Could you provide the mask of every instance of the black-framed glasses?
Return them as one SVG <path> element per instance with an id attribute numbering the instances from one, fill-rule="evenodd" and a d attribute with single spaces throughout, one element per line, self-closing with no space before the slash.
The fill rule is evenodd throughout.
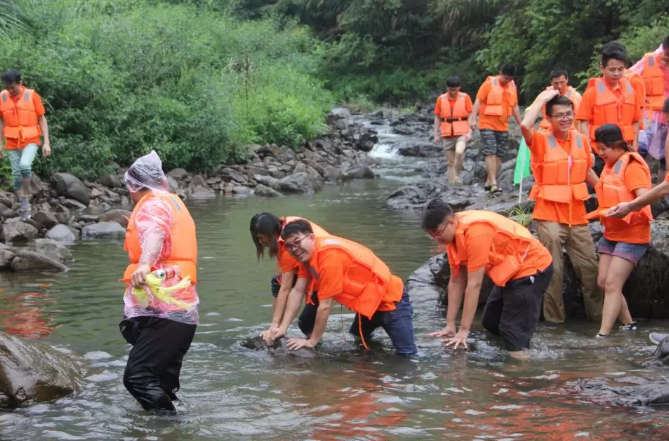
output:
<path id="1" fill-rule="evenodd" d="M 568 113 L 563 113 L 551 116 L 553 117 L 550 117 L 558 121 L 566 121 L 574 118 L 574 116 L 575 116 L 573 112 L 566 112 Z"/>
<path id="2" fill-rule="evenodd" d="M 290 252 L 297 250 L 300 247 L 301 243 L 304 239 L 308 237 L 309 236 L 304 236 L 300 238 L 295 240 L 294 242 L 290 243 L 285 242 L 285 248 Z"/>

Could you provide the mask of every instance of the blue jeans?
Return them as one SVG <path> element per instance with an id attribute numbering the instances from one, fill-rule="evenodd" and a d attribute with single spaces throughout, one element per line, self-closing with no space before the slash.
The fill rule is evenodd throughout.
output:
<path id="1" fill-rule="evenodd" d="M 13 186 L 15 191 L 18 191 L 22 189 L 22 179 L 29 179 L 32 175 L 32 164 L 40 147 L 36 144 L 32 142 L 21 149 L 13 150 L 6 150 L 6 153 L 9 159 L 13 178 Z"/>
<path id="2" fill-rule="evenodd" d="M 407 356 L 415 355 L 418 351 L 415 343 L 413 323 L 412 319 L 413 315 L 413 308 L 407 291 L 405 286 L 400 302 L 395 302 L 396 309 L 392 311 L 378 311 L 372 316 L 371 320 L 363 316 L 356 315 L 349 331 L 353 335 L 360 337 L 360 327 L 362 331 L 365 340 L 369 339 L 373 331 L 379 327 L 383 328 L 390 338 L 396 350 L 398 355 Z"/>

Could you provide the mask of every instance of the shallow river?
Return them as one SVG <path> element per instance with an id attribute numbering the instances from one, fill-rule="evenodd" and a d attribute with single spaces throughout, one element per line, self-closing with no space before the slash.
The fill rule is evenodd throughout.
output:
<path id="1" fill-rule="evenodd" d="M 449 354 L 427 334 L 444 326 L 443 311 L 437 309 L 435 298 L 413 298 L 419 357 L 411 361 L 394 358 L 383 330 L 375 335 L 379 343 L 374 351 L 362 352 L 344 332 L 353 315 L 338 309 L 329 322 L 320 358 L 310 360 L 278 359 L 240 347 L 239 340 L 259 334 L 271 319 L 270 281 L 275 263 L 257 262 L 247 226 L 252 215 L 261 211 L 304 216 L 331 231 L 369 245 L 399 276 L 406 277 L 439 249 L 420 231 L 417 215 L 386 210 L 383 199 L 399 182 L 385 179 L 327 188 L 320 194 L 269 200 L 260 198 L 224 199 L 189 206 L 198 226 L 201 323 L 183 369 L 180 413 L 175 417 L 147 415 L 122 387 L 122 373 L 129 348 L 122 339 L 116 325 L 122 317 L 122 287 L 118 281 L 126 264 L 121 242 L 99 241 L 78 242 L 71 248 L 76 259 L 70 273 L 5 276 L 0 280 L 0 330 L 28 335 L 80 356 L 88 370 L 85 391 L 56 402 L 0 414 L 0 440 L 411 440 L 415 439 L 516 440 L 669 440 L 669 413 L 665 409 L 612 407 L 583 401 L 564 384 L 581 377 L 633 375 L 660 376 L 662 372 L 642 368 L 640 363 L 652 356 L 646 332 L 669 328 L 666 322 L 643 323 L 637 333 L 618 334 L 604 342 L 593 340 L 596 324 L 572 323 L 563 328 L 540 327 L 529 362 L 507 360 L 498 343 L 476 327 L 472 335 L 477 349 L 468 353 Z"/>

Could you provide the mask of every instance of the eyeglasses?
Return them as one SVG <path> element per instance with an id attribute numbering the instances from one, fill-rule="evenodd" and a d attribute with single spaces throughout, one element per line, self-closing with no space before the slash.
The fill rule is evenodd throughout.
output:
<path id="1" fill-rule="evenodd" d="M 300 238 L 289 244 L 290 243 L 285 242 L 285 248 L 290 252 L 294 251 L 299 249 L 301 242 L 308 236 L 304 236 Z"/>
<path id="2" fill-rule="evenodd" d="M 440 240 L 442 235 L 446 228 L 447 228 L 448 224 L 446 224 L 438 231 L 437 232 L 429 231 L 426 234 L 426 236 L 436 241 Z"/>
<path id="3" fill-rule="evenodd" d="M 550 118 L 552 118 L 558 121 L 566 121 L 574 118 L 574 113 L 572 112 L 566 112 L 568 113 L 554 115 Z"/>

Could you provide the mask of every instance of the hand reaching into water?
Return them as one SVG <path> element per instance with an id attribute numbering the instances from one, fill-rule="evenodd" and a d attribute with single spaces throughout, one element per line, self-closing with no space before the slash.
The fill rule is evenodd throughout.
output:
<path id="1" fill-rule="evenodd" d="M 460 346 L 466 349 L 468 349 L 467 341 L 468 331 L 461 329 L 454 337 L 445 339 L 446 347 L 453 347 L 453 350 L 456 350 Z"/>
<path id="2" fill-rule="evenodd" d="M 452 337 L 456 334 L 456 330 L 454 325 L 448 324 L 447 325 L 442 331 L 439 331 L 429 334 L 432 337 Z"/>

